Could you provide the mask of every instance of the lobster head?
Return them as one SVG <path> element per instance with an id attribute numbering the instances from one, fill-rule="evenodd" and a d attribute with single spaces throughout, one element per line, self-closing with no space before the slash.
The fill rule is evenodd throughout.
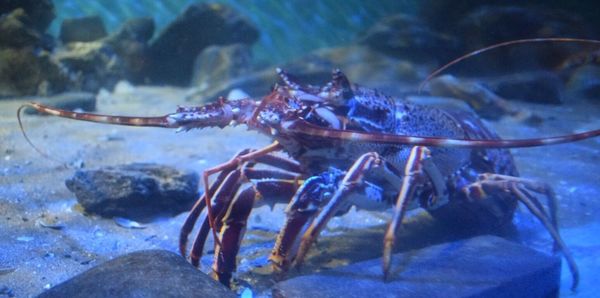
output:
<path id="1" fill-rule="evenodd" d="M 273 88 L 271 92 L 260 101 L 249 98 L 234 100 L 227 100 L 221 97 L 217 102 L 195 107 L 179 107 L 175 113 L 166 116 L 170 127 L 176 127 L 180 130 L 186 131 L 194 128 L 215 127 L 221 127 L 244 124 L 251 128 L 270 134 L 293 121 L 300 120 L 307 121 L 322 127 L 341 129 L 344 125 L 343 117 L 337 115 L 345 115 L 347 111 L 345 104 L 353 95 L 350 83 L 342 72 L 334 69 L 332 80 L 324 86 L 300 85 L 285 72 L 281 69 L 277 69 L 280 80 Z"/>
<path id="2" fill-rule="evenodd" d="M 284 71 L 278 68 L 277 72 L 281 81 L 274 86 L 271 93 L 263 98 L 255 110 L 248 124 L 252 127 L 276 129 L 281 126 L 285 126 L 294 121 L 306 121 L 319 126 L 334 129 L 341 129 L 345 124 L 344 115 L 348 113 L 347 101 L 354 96 L 351 85 L 345 75 L 339 69 L 333 70 L 332 80 L 323 86 L 301 85 Z"/>

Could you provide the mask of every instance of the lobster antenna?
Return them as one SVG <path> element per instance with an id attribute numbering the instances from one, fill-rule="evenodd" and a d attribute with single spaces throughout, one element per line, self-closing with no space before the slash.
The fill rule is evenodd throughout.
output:
<path id="1" fill-rule="evenodd" d="M 521 39 L 503 42 L 492 45 L 473 51 L 455 59 L 434 71 L 422 82 L 420 84 L 418 88 L 418 94 L 420 94 L 429 81 L 450 67 L 469 58 L 494 49 L 516 44 L 530 43 L 545 42 L 572 42 L 583 43 L 600 44 L 600 40 L 585 39 L 579 38 L 530 38 L 528 39 Z"/>
<path id="2" fill-rule="evenodd" d="M 25 139 L 32 148 L 41 155 L 46 158 L 53 161 L 63 165 L 64 167 L 69 168 L 71 168 L 69 164 L 63 161 L 57 159 L 51 156 L 44 152 L 36 146 L 34 144 L 28 136 L 25 131 L 21 118 L 21 111 L 26 108 L 30 107 L 35 108 L 32 104 L 28 103 L 27 103 L 20 106 L 17 111 L 17 118 L 19 127 L 21 132 Z"/>

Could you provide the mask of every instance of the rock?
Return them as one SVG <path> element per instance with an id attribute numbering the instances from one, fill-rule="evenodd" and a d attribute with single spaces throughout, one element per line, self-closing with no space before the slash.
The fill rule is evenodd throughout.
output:
<path id="1" fill-rule="evenodd" d="M 70 42 L 55 52 L 55 58 L 66 67 L 74 81 L 70 89 L 95 92 L 101 88 L 112 89 L 119 80 L 126 80 L 136 83 L 144 83 L 147 76 L 146 70 L 149 57 L 147 40 L 152 36 L 154 29 L 154 21 L 149 18 L 137 18 L 124 23 L 114 34 L 98 40 L 87 42 Z"/>
<path id="2" fill-rule="evenodd" d="M 552 257 L 495 236 L 480 236 L 474 238 L 432 246 L 420 250 L 397 254 L 393 256 L 392 272 L 387 281 L 383 280 L 381 270 L 381 259 L 371 260 L 329 270 L 321 273 L 293 278 L 276 284 L 273 291 L 273 297 L 432 297 L 549 297 L 558 295 L 561 265 L 559 257 Z"/>
<path id="3" fill-rule="evenodd" d="M 67 74 L 55 60 L 51 58 L 49 50 L 53 47 L 53 43 L 44 32 L 48 24 L 54 17 L 52 2 L 43 0 L 37 1 L 29 1 L 5 0 L 0 3 L 0 98 L 7 97 L 33 95 L 47 95 L 64 91 L 70 81 Z"/>
<path id="4" fill-rule="evenodd" d="M 584 66 L 577 67 L 569 76 L 567 84 L 567 87 L 569 91 L 581 94 L 587 98 L 596 99 L 600 99 L 600 66 L 594 65 L 582 65 Z"/>
<path id="5" fill-rule="evenodd" d="M 431 29 L 424 23 L 415 17 L 404 14 L 396 14 L 384 18 L 367 30 L 359 39 L 359 44 L 365 45 L 373 49 L 395 57 L 413 60 L 438 60 L 445 61 L 456 53 L 456 41 L 447 36 L 436 32 Z"/>
<path id="6" fill-rule="evenodd" d="M 564 85 L 560 77 L 555 73 L 547 71 L 532 72 L 513 74 L 494 79 L 487 81 L 493 91 L 500 96 L 507 99 L 516 99 L 526 101 L 541 103 L 558 104 L 563 103 Z"/>
<path id="7" fill-rule="evenodd" d="M 67 19 L 64 20 L 61 25 L 59 34 L 59 38 L 63 44 L 74 42 L 85 42 L 94 41 L 103 38 L 107 35 L 102 19 L 98 16 L 86 16 L 86 17 Z"/>
<path id="8" fill-rule="evenodd" d="M 7 48 L 5 49 L 0 49 L 0 98 L 7 97 L 34 95 L 49 95 L 64 91 L 67 87 L 69 80 L 68 76 L 54 60 L 44 51 L 36 52 L 32 49 L 19 49 Z"/>
<path id="9" fill-rule="evenodd" d="M 419 80 L 429 72 L 429 68 L 419 66 L 411 62 L 397 59 L 389 56 L 365 46 L 350 46 L 318 50 L 298 59 L 281 66 L 294 80 L 303 84 L 309 84 L 322 86 L 330 81 L 332 70 L 339 67 L 349 78 L 351 82 L 377 89 L 387 93 L 399 96 L 408 90 L 414 90 Z M 260 97 L 269 93 L 273 84 L 279 81 L 273 66 L 265 69 L 255 71 L 231 80 L 220 81 L 210 85 L 196 86 L 195 91 L 187 99 L 197 102 L 216 100 L 220 96 L 226 96 L 231 89 L 241 89 L 252 97 Z"/>
<path id="10" fill-rule="evenodd" d="M 121 58 L 116 52 L 114 48 L 103 40 L 91 42 L 73 42 L 58 50 L 54 56 L 59 62 L 67 68 L 74 81 L 71 86 L 71 90 L 78 90 L 91 92 L 95 92 L 102 88 L 112 89 L 117 82 L 126 76 L 127 71 L 126 67 Z"/>
<path id="11" fill-rule="evenodd" d="M 514 108 L 504 99 L 499 96 L 482 84 L 477 82 L 462 80 L 450 75 L 445 75 L 434 78 L 430 81 L 428 85 L 430 93 L 434 96 L 449 97 L 464 100 L 472 109 L 476 111 L 479 116 L 489 119 L 496 120 L 505 115 L 515 115 L 519 112 Z"/>
<path id="12" fill-rule="evenodd" d="M 42 298 L 61 297 L 232 297 L 236 297 L 235 293 L 226 288 L 189 264 L 180 256 L 168 251 L 160 250 L 147 250 L 131 253 L 111 260 L 82 273 L 44 292 L 38 296 Z"/>
<path id="13" fill-rule="evenodd" d="M 14 291 L 10 288 L 6 286 L 1 286 L 0 289 L 0 296 L 11 297 L 15 297 Z"/>
<path id="14" fill-rule="evenodd" d="M 536 8 L 527 8 L 516 6 L 484 6 L 471 12 L 461 19 L 456 29 L 464 43 L 465 51 L 471 51 L 504 41 L 529 38 L 556 37 L 564 36 L 585 38 L 590 37 L 592 32 L 582 19 L 573 14 L 562 11 Z M 564 43 L 544 43 L 542 44 L 526 44 L 519 46 L 511 46 L 504 50 L 495 51 L 485 54 L 487 58 L 471 62 L 468 67 L 477 74 L 521 71 L 526 70 L 552 69 L 556 67 L 567 57 L 571 54 L 574 44 Z"/>
<path id="15" fill-rule="evenodd" d="M 258 30 L 240 15 L 229 7 L 221 4 L 213 4 L 197 3 L 189 6 L 175 21 L 168 25 L 150 45 L 150 60 L 153 64 L 149 66 L 149 72 L 153 82 L 180 85 L 189 85 L 192 74 L 192 68 L 194 60 L 202 50 L 211 45 L 223 45 L 237 43 L 251 44 L 258 39 Z"/>
<path id="16" fill-rule="evenodd" d="M 459 40 L 459 48 L 461 53 L 477 50 L 490 45 L 505 41 L 528 38 L 559 37 L 569 37 L 592 38 L 596 35 L 595 28 L 588 23 L 598 22 L 595 15 L 587 13 L 587 20 L 581 17 L 586 10 L 585 5 L 565 5 L 566 2 L 536 0 L 530 1 L 525 5 L 523 1 L 509 0 L 501 0 L 479 1 L 467 0 L 458 2 L 454 1 L 437 1 L 426 0 L 419 3 L 420 14 L 432 28 L 446 34 L 453 36 Z M 529 43 L 521 45 L 515 45 L 481 54 L 482 59 L 470 59 L 453 67 L 454 70 L 478 76 L 528 70 L 553 69 L 572 53 L 573 49 L 580 45 L 572 43 L 555 43 Z"/>
<path id="17" fill-rule="evenodd" d="M 251 51 L 248 45 L 239 43 L 225 46 L 210 46 L 203 50 L 201 54 L 196 59 L 194 66 L 194 72 L 191 83 L 192 86 L 210 86 L 219 85 L 223 82 L 230 81 L 243 75 L 249 73 L 251 62 Z"/>
<path id="18" fill-rule="evenodd" d="M 360 46 L 355 45 L 350 46 L 319 50 L 314 52 L 313 55 L 330 63 L 326 80 L 320 83 L 331 80 L 331 69 L 335 68 L 339 68 L 347 75 L 351 82 L 372 88 L 376 88 L 381 91 L 390 95 L 399 96 L 408 90 L 415 90 L 418 82 L 422 80 L 431 70 L 429 67 L 416 64 L 410 61 L 391 57 L 374 50 L 366 46 Z"/>
<path id="19" fill-rule="evenodd" d="M 277 75 L 274 69 L 270 68 L 253 72 L 231 80 L 218 82 L 210 85 L 205 84 L 195 87 L 186 97 L 186 101 L 201 102 L 206 102 L 215 101 L 221 96 L 226 97 L 231 90 L 237 89 L 242 90 L 251 97 L 259 98 L 269 93 L 271 87 L 277 80 Z"/>
<path id="20" fill-rule="evenodd" d="M 96 111 L 96 96 L 94 93 L 82 92 L 67 92 L 48 97 L 33 97 L 27 98 L 27 100 L 49 105 L 56 108 L 67 110 L 73 110 L 80 109 L 87 112 Z M 33 109 L 29 109 L 24 112 L 29 114 L 33 114 L 48 115 L 46 114 L 42 114 Z"/>
<path id="21" fill-rule="evenodd" d="M 121 40 L 138 41 L 136 42 L 144 43 L 150 40 L 154 34 L 155 27 L 154 20 L 150 17 L 143 17 L 139 18 L 135 18 L 127 20 L 115 33 L 111 34 L 110 40 L 117 43 Z"/>
<path id="22" fill-rule="evenodd" d="M 41 33 L 45 32 L 52 21 L 55 17 L 54 6 L 52 0 L 2 0 L 0 3 L 0 16 L 19 8 L 23 9 L 28 17 L 28 27 L 32 28 Z"/>
<path id="23" fill-rule="evenodd" d="M 146 220 L 165 213 L 170 214 L 176 214 L 188 210 L 198 197 L 198 191 L 199 177 L 197 173 L 186 171 L 181 171 L 167 166 L 141 163 L 135 163 L 119 166 L 102 168 L 97 170 L 78 170 L 73 177 L 66 181 L 66 187 L 74 193 L 78 201 L 87 212 L 98 214 L 105 217 L 119 216 L 136 220 Z"/>
<path id="24" fill-rule="evenodd" d="M 115 52 L 122 62 L 123 68 L 123 79 L 136 83 L 145 83 L 148 75 L 145 71 L 149 64 L 149 49 L 148 40 L 153 36 L 155 27 L 154 22 L 152 18 L 135 18 L 127 21 L 114 33 L 109 36 L 105 41 Z"/>
<path id="25" fill-rule="evenodd" d="M 39 32 L 27 25 L 29 18 L 21 7 L 7 14 L 0 16 L 0 48 L 15 48 L 32 47 L 37 46 L 40 42 L 41 37 Z"/>
<path id="26" fill-rule="evenodd" d="M 532 0 L 525 2 L 518 0 L 488 0 L 484 1 L 476 0 L 464 0 L 459 2 L 450 0 L 424 0 L 419 2 L 417 10 L 420 16 L 424 18 L 427 22 L 435 28 L 441 31 L 459 33 L 455 28 L 456 21 L 463 19 L 469 13 L 482 7 L 498 5 L 513 6 L 520 6 L 537 10 L 546 11 L 561 11 L 567 14 L 581 19 L 587 24 L 585 30 L 591 29 L 595 35 L 599 32 L 593 28 L 598 28 L 600 21 L 597 16 L 597 12 L 592 8 L 597 3 L 592 0 L 583 0 L 573 3 L 562 1 Z M 570 35 L 561 35 L 565 37 Z M 554 26 L 552 23 L 548 25 Z"/>
<path id="27" fill-rule="evenodd" d="M 188 100 L 198 101 L 213 101 L 222 96 L 226 97 L 231 90 L 237 89 L 242 90 L 251 97 L 258 98 L 268 94 L 275 83 L 279 82 L 279 78 L 274 68 L 268 68 L 251 72 L 228 80 L 216 81 L 210 84 L 206 83 L 202 83 L 197 86 L 192 94 L 188 96 Z M 317 57 L 312 57 L 315 59 L 299 60 L 288 64 L 281 67 L 296 81 L 305 84 L 310 84 L 321 85 L 325 84 L 331 80 L 331 71 L 333 67 L 324 67 L 318 63 L 325 61 Z M 196 99 L 201 97 L 201 100 Z"/>

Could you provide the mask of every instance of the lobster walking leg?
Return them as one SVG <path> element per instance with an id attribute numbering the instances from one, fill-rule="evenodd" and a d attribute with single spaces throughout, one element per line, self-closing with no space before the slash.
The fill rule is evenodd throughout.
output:
<path id="1" fill-rule="evenodd" d="M 228 207 L 225 211 L 222 221 L 214 225 L 219 228 L 219 236 L 221 241 L 221 245 L 215 245 L 215 256 L 212 269 L 215 274 L 217 279 L 228 288 L 232 273 L 236 267 L 236 257 L 240 247 L 241 240 L 245 233 L 246 223 L 254 203 L 256 192 L 251 185 L 243 190 L 236 193 Z"/>
<path id="2" fill-rule="evenodd" d="M 206 207 L 207 196 L 211 197 L 212 204 L 208 209 L 215 217 L 211 220 L 208 212 L 193 244 L 190 254 L 192 264 L 198 266 L 204 245 L 210 229 L 214 227 L 213 234 L 219 234 L 215 240 L 215 260 L 213 266 L 213 270 L 217 279 L 227 285 L 235 268 L 235 259 L 239 249 L 239 245 L 244 234 L 247 219 L 256 199 L 260 197 L 264 197 L 261 191 L 266 192 L 271 204 L 277 199 L 287 203 L 290 197 L 295 193 L 299 183 L 301 174 L 293 171 L 301 171 L 300 166 L 294 161 L 265 153 L 257 157 L 244 160 L 254 152 L 247 149 L 237 154 L 232 160 L 240 159 L 239 163 L 230 162 L 221 167 L 222 170 L 215 181 L 195 205 L 185 222 L 180 234 L 180 250 L 184 256 L 187 242 L 187 238 L 204 207 Z M 253 169 L 256 163 L 263 163 L 286 171 L 264 169 Z M 243 183 L 254 182 L 240 191 Z M 274 189 L 280 190 L 276 196 L 269 191 Z"/>
<path id="3" fill-rule="evenodd" d="M 223 221 L 227 221 L 242 222 L 246 221 L 249 214 L 245 214 L 249 192 L 243 195 L 237 194 L 242 197 L 242 203 L 236 205 L 237 199 L 232 197 L 224 199 L 218 192 L 214 198 L 219 198 L 217 204 L 213 205 L 214 211 L 217 215 L 217 221 L 216 225 L 221 242 L 225 239 L 239 239 L 239 242 L 231 241 L 227 243 L 222 243 L 225 247 L 221 248 L 215 243 L 215 264 L 216 272 L 224 274 L 217 274 L 218 279 L 225 283 L 227 279 L 223 276 L 231 276 L 231 272 L 235 271 L 235 266 L 231 266 L 231 262 L 234 261 L 237 253 L 219 254 L 219 251 L 229 252 L 233 251 L 238 252 L 230 247 L 233 244 L 237 245 L 243 237 L 244 232 L 238 230 L 237 234 L 230 232 L 224 234 Z M 266 181 L 259 181 L 253 184 L 253 190 L 244 189 L 245 192 L 253 191 L 257 193 L 253 196 L 255 201 L 260 197 L 268 197 L 273 204 L 277 196 L 268 196 L 275 188 L 279 193 L 276 195 L 283 201 L 288 201 L 298 187 L 298 183 L 297 179 L 272 179 L 270 175 L 264 175 Z M 210 226 L 208 216 L 205 216 L 199 231 L 190 251 L 190 258 L 192 265 L 198 266 L 207 237 L 210 230 Z M 203 199 L 198 202 L 203 205 L 205 204 Z"/>
<path id="4" fill-rule="evenodd" d="M 217 244 L 220 245 L 219 240 L 216 234 L 216 230 L 214 225 L 215 221 L 211 206 L 211 198 L 209 190 L 209 177 L 214 174 L 221 172 L 234 166 L 239 166 L 245 162 L 250 161 L 257 158 L 268 154 L 272 152 L 280 150 L 283 147 L 276 141 L 271 144 L 259 150 L 237 156 L 229 161 L 214 167 L 207 170 L 203 173 L 203 179 L 205 191 L 205 195 L 204 197 L 206 202 L 208 219 L 213 232 L 213 236 Z"/>
<path id="5" fill-rule="evenodd" d="M 296 191 L 297 179 L 295 175 L 287 173 L 264 170 L 253 171 L 244 167 L 242 169 L 233 171 L 230 175 L 236 181 L 236 185 L 226 185 L 229 179 L 224 180 L 223 188 L 234 190 L 230 192 L 224 189 L 223 194 L 228 194 L 229 198 L 223 198 L 220 192 L 215 193 L 215 198 L 218 202 L 215 204 L 215 208 L 219 207 L 216 219 L 214 225 L 217 230 L 221 244 L 219 246 L 215 240 L 215 256 L 213 266 L 213 271 L 220 282 L 228 287 L 231 277 L 231 273 L 235 271 L 236 267 L 236 259 L 245 231 L 247 221 L 255 202 L 259 198 L 264 196 L 257 190 L 266 188 L 261 183 L 268 183 L 271 187 L 275 184 L 278 189 L 288 191 L 278 196 L 287 202 L 292 195 Z M 268 179 L 272 179 L 269 181 L 259 181 L 255 184 L 251 184 L 239 191 L 241 185 L 248 182 L 252 179 Z M 274 179 L 268 178 L 275 176 L 284 176 L 284 179 Z M 227 208 L 220 208 L 222 206 Z"/>
<path id="6" fill-rule="evenodd" d="M 487 190 L 491 193 L 500 191 L 505 192 L 509 192 L 527 207 L 530 212 L 542 223 L 551 236 L 554 242 L 554 247 L 559 249 L 563 254 L 566 260 L 572 275 L 572 291 L 577 287 L 579 280 L 579 275 L 578 268 L 572 254 L 562 239 L 558 231 L 556 215 L 556 199 L 552 190 L 547 184 L 537 182 L 517 177 L 488 173 L 480 175 L 479 181 L 465 187 L 465 192 L 469 195 L 477 194 L 476 199 L 484 199 Z M 550 215 L 548 215 L 542 205 L 535 196 L 530 193 L 530 191 L 541 193 L 547 197 L 550 211 Z"/>
<path id="7" fill-rule="evenodd" d="M 179 244 L 179 251 L 182 256 L 186 256 L 186 251 L 188 236 L 192 231 L 195 224 L 202 211 L 206 206 L 206 191 L 196 202 L 192 208 L 185 221 L 180 231 Z M 212 197 L 217 189 L 223 182 L 225 178 L 234 168 L 233 166 L 228 169 L 224 169 L 210 187 L 209 192 L 210 196 Z M 237 157 L 249 153 L 251 149 L 245 149 L 234 155 Z M 196 238 L 200 237 L 201 231 L 206 229 L 201 229 Z M 210 225 L 210 223 L 205 221 L 203 225 L 207 223 Z M 192 248 L 192 256 L 194 250 Z M 199 241 L 196 239 L 195 243 Z"/>
<path id="8" fill-rule="evenodd" d="M 382 260 L 384 279 L 387 279 L 389 272 L 391 261 L 391 254 L 397 232 L 400 226 L 410 200 L 414 199 L 414 193 L 417 186 L 425 181 L 426 175 L 422 166 L 424 160 L 431 157 L 430 150 L 425 147 L 419 146 L 412 147 L 412 149 L 406 164 L 398 197 L 395 204 L 394 213 L 391 221 L 384 236 L 384 248 Z"/>
<path id="9" fill-rule="evenodd" d="M 296 257 L 296 265 L 300 267 L 310 247 L 327 223 L 336 213 L 348 197 L 349 194 L 362 184 L 365 173 L 373 168 L 381 165 L 382 161 L 378 153 L 374 152 L 368 152 L 358 158 L 347 172 L 335 193 L 316 218 L 307 229 L 302 238 Z"/>
<path id="10" fill-rule="evenodd" d="M 332 168 L 326 172 L 316 176 L 311 177 L 304 182 L 290 201 L 286 209 L 286 221 L 283 227 L 278 234 L 275 245 L 269 258 L 273 265 L 274 270 L 280 272 L 286 272 L 294 260 L 299 244 L 299 235 L 305 232 L 308 223 L 312 221 L 323 203 L 330 198 L 330 194 L 334 192 L 339 181 L 345 172 Z"/>

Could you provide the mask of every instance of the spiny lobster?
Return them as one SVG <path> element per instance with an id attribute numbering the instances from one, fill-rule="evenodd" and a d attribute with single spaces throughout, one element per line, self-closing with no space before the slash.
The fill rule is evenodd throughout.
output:
<path id="1" fill-rule="evenodd" d="M 174 113 L 158 117 L 130 117 L 71 112 L 32 102 L 21 106 L 17 113 L 21 127 L 20 112 L 24 107 L 31 107 L 42 113 L 79 120 L 121 125 L 175 128 L 186 131 L 194 128 L 223 127 L 243 124 L 273 138 L 273 143 L 259 150 L 244 149 L 227 162 L 208 169 L 203 173 L 204 193 L 193 207 L 180 232 L 180 253 L 186 256 L 188 237 L 205 207 L 207 212 L 190 251 L 191 262 L 197 266 L 206 240 L 211 230 L 215 241 L 215 254 L 213 270 L 217 279 L 227 286 L 236 267 L 236 258 L 251 209 L 260 201 L 287 203 L 285 224 L 278 235 L 270 258 L 276 270 L 285 271 L 292 265 L 301 265 L 308 250 L 331 218 L 344 213 L 352 204 L 368 210 L 393 204 L 393 216 L 384 237 L 383 268 L 384 278 L 388 276 L 395 237 L 407 209 L 421 207 L 438 219 L 484 226 L 500 226 L 511 221 L 518 202 L 523 203 L 548 231 L 555 242 L 555 249 L 562 251 L 573 277 L 572 289 L 576 288 L 579 278 L 576 263 L 558 232 L 556 199 L 552 190 L 547 184 L 519 177 L 512 156 L 506 148 L 540 146 L 576 141 L 599 136 L 600 130 L 549 138 L 514 140 L 502 140 L 474 115 L 464 111 L 445 110 L 409 103 L 351 83 L 341 71 L 335 70 L 331 81 L 322 87 L 300 85 L 283 71 L 278 69 L 280 81 L 264 99 L 219 100 L 199 107 L 181 107 Z M 548 202 L 546 208 L 535 194 L 545 196 Z M 286 152 L 290 158 L 274 154 L 278 151 Z M 268 165 L 266 168 L 255 168 L 256 164 Z M 213 175 L 217 176 L 211 184 L 209 178 Z"/>

